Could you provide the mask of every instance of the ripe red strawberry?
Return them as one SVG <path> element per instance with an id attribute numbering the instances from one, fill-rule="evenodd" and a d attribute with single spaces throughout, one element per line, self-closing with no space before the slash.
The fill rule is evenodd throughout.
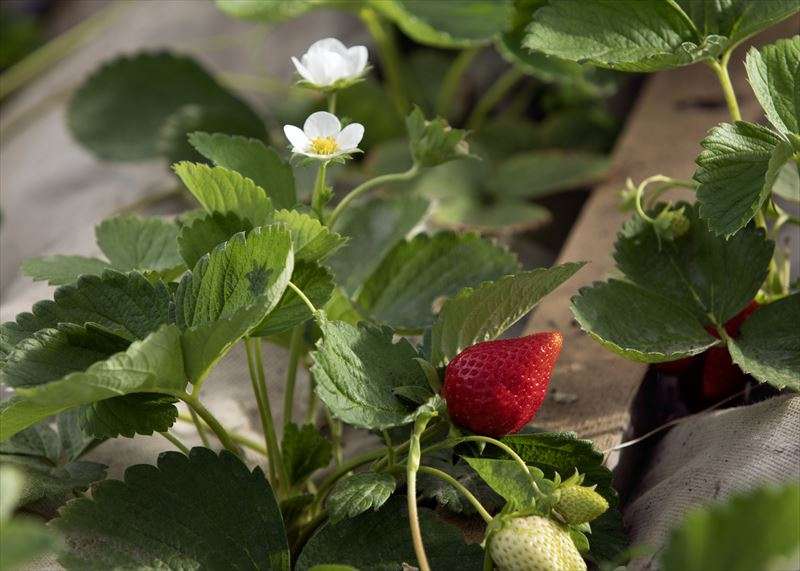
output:
<path id="1" fill-rule="evenodd" d="M 552 371 L 562 348 L 563 338 L 559 332 L 541 332 L 521 338 L 483 342 L 465 349 L 447 366 L 442 394 L 447 402 L 449 414 L 454 422 L 476 433 L 496 437 L 517 431 L 531 420 L 544 400 Z"/>
<path id="2" fill-rule="evenodd" d="M 715 402 L 732 395 L 744 387 L 746 376 L 732 360 L 727 348 L 723 347 L 713 347 L 704 354 L 705 359 L 703 364 L 702 381 L 702 393 L 705 400 Z M 735 316 L 726 322 L 724 326 L 726 333 L 731 337 L 737 337 L 744 322 L 760 305 L 753 299 L 746 307 Z M 710 327 L 706 327 L 709 333 L 715 337 L 719 338 L 717 331 Z"/>

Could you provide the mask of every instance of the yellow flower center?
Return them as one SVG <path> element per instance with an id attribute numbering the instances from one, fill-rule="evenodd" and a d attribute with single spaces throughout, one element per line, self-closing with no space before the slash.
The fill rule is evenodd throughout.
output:
<path id="1" fill-rule="evenodd" d="M 334 137 L 318 137 L 313 139 L 312 139 L 310 147 L 315 154 L 322 155 L 331 155 L 335 153 L 338 147 Z"/>

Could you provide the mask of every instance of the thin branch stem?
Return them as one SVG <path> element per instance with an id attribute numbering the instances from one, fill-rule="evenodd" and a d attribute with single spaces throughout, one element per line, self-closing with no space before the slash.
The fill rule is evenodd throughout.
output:
<path id="1" fill-rule="evenodd" d="M 238 455 L 240 453 L 239 448 L 222 425 L 210 411 L 195 397 L 185 394 L 175 394 L 191 408 L 195 411 L 200 418 L 209 426 L 226 449 Z"/>
<path id="2" fill-rule="evenodd" d="M 332 91 L 328 97 L 328 112 L 332 114 L 336 114 L 337 96 L 337 91 Z"/>
<path id="3" fill-rule="evenodd" d="M 267 458 L 268 456 L 268 451 L 264 445 L 242 434 L 231 431 L 227 431 L 232 441 Z M 180 414 L 179 413 L 178 420 L 188 423 L 194 423 L 190 415 Z M 211 447 L 208 443 L 207 447 Z M 193 412 L 191 408 L 189 410 Z"/>
<path id="4" fill-rule="evenodd" d="M 414 549 L 420 571 L 431 571 L 425 550 L 418 513 L 416 482 L 422 456 L 420 442 L 420 437 L 431 417 L 423 416 L 415 421 L 414 428 L 410 440 L 409 454 L 406 465 L 407 504 L 409 525 Z"/>
<path id="5" fill-rule="evenodd" d="M 324 222 L 324 212 L 325 206 L 330 196 L 328 192 L 326 192 L 326 177 L 328 161 L 322 161 L 319 165 L 312 194 L 311 203 L 311 207 L 321 222 Z"/>
<path id="6" fill-rule="evenodd" d="M 371 189 L 384 184 L 401 181 L 409 180 L 415 177 L 419 171 L 419 166 L 415 164 L 408 170 L 402 173 L 395 173 L 378 176 L 365 182 L 358 186 L 345 196 L 337 205 L 330 216 L 327 223 L 328 227 L 333 229 L 336 221 L 352 202 L 354 200 Z"/>
<path id="7" fill-rule="evenodd" d="M 373 38 L 378 49 L 382 66 L 382 70 L 385 76 L 390 96 L 397 110 L 401 115 L 405 115 L 408 110 L 408 103 L 403 85 L 403 76 L 400 55 L 393 30 L 375 10 L 370 8 L 362 8 L 359 13 L 360 18 Z"/>
<path id="8" fill-rule="evenodd" d="M 189 448 L 176 436 L 172 434 L 167 431 L 163 431 L 158 433 L 171 443 L 183 453 L 188 456 L 189 454 Z"/>
<path id="9" fill-rule="evenodd" d="M 657 427 L 638 437 L 611 447 L 602 453 L 607 457 L 611 452 L 623 449 L 641 442 L 653 436 L 666 429 L 697 417 L 704 415 L 745 394 L 750 389 L 745 389 L 726 398 L 703 410 L 694 414 L 675 419 Z"/>
<path id="10" fill-rule="evenodd" d="M 318 312 L 318 310 L 310 300 L 297 285 L 290 281 L 288 283 L 288 287 L 290 287 L 306 305 L 315 316 Z"/>
<path id="11" fill-rule="evenodd" d="M 473 506 L 486 523 L 490 523 L 493 518 L 476 497 L 464 486 L 449 474 L 445 472 L 429 466 L 419 466 L 419 472 L 428 474 L 438 478 L 448 483 L 452 486 L 468 500 Z"/>
<path id="12" fill-rule="evenodd" d="M 195 426 L 201 441 L 206 448 L 210 448 L 210 443 L 204 429 L 202 422 L 193 408 L 189 407 L 188 408 L 191 420 Z"/>
<path id="13" fill-rule="evenodd" d="M 715 73 L 721 86 L 726 103 L 731 117 L 733 121 L 741 121 L 742 117 L 738 103 L 728 70 L 728 64 L 731 52 L 727 52 L 719 61 L 710 61 L 709 64 Z"/>
<path id="14" fill-rule="evenodd" d="M 474 131 L 479 130 L 489 113 L 503 98 L 514 85 L 524 76 L 524 72 L 519 68 L 514 66 L 510 68 L 499 77 L 478 102 L 475 106 L 467 122 L 467 128 Z"/>
<path id="15" fill-rule="evenodd" d="M 273 484 L 281 492 L 288 492 L 288 475 L 282 457 L 275 430 L 261 355 L 261 342 L 259 338 L 247 338 L 245 343 L 251 380 L 256 398 L 268 453 L 270 477 L 275 479 Z"/>
<path id="16" fill-rule="evenodd" d="M 448 118 L 452 115 L 452 108 L 454 100 L 464 74 L 481 49 L 480 47 L 463 50 L 452 62 L 442 82 L 436 102 L 436 113 L 440 116 Z"/>
<path id="17" fill-rule="evenodd" d="M 304 325 L 300 324 L 293 328 L 289 346 L 290 354 L 287 368 L 284 392 L 283 411 L 283 415 L 284 427 L 292 422 L 296 380 L 299 360 L 302 347 L 304 329 Z"/>

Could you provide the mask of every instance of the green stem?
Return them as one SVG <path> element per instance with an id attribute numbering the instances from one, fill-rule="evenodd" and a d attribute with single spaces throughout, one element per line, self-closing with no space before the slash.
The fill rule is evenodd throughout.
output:
<path id="1" fill-rule="evenodd" d="M 373 38 L 379 52 L 383 70 L 390 95 L 397 110 L 402 116 L 408 112 L 408 105 L 403 84 L 403 78 L 400 54 L 397 45 L 393 29 L 380 17 L 376 11 L 370 8 L 363 8 L 359 13 L 360 18 Z"/>
<path id="2" fill-rule="evenodd" d="M 194 409 L 189 406 L 189 411 L 191 420 L 195 426 L 201 441 L 206 448 L 210 448 L 210 443 L 203 427 L 202 423 Z"/>
<path id="3" fill-rule="evenodd" d="M 337 97 L 337 91 L 332 91 L 328 97 L 328 112 L 334 115 L 336 111 Z"/>
<path id="4" fill-rule="evenodd" d="M 494 567 L 494 563 L 489 550 L 488 542 L 484 549 L 484 554 L 483 571 L 493 571 Z"/>
<path id="5" fill-rule="evenodd" d="M 316 178 L 312 195 L 311 204 L 312 209 L 317 215 L 320 221 L 324 223 L 324 208 L 330 197 L 330 195 L 327 191 L 326 178 L 326 174 L 328 162 L 326 161 L 321 162 L 317 172 Z"/>
<path id="6" fill-rule="evenodd" d="M 464 496 L 473 506 L 486 523 L 490 523 L 493 518 L 476 497 L 464 486 L 449 474 L 445 472 L 429 466 L 420 466 L 418 470 L 421 473 L 426 473 L 442 480 L 448 483 Z"/>
<path id="7" fill-rule="evenodd" d="M 123 2 L 114 2 L 34 51 L 0 75 L 0 101 L 47 70 L 104 31 L 115 21 L 130 4 Z"/>
<path id="8" fill-rule="evenodd" d="M 290 353 L 286 376 L 283 406 L 283 415 L 284 427 L 292 422 L 295 390 L 298 365 L 303 341 L 304 325 L 300 324 L 293 328 L 289 347 Z"/>
<path id="9" fill-rule="evenodd" d="M 256 398 L 260 416 L 269 458 L 269 468 L 270 476 L 276 488 L 282 492 L 287 491 L 289 486 L 288 477 L 282 458 L 275 430 L 261 356 L 261 342 L 259 338 L 246 338 L 245 343 L 251 380 Z"/>
<path id="10" fill-rule="evenodd" d="M 467 122 L 468 129 L 475 131 L 479 130 L 486 118 L 489 112 L 499 103 L 511 88 L 524 76 L 524 72 L 520 69 L 516 67 L 511 67 L 499 77 L 495 83 L 489 88 L 475 106 Z"/>
<path id="11" fill-rule="evenodd" d="M 391 437 L 388 430 L 383 429 L 382 434 L 387 450 L 387 465 L 390 470 L 395 464 L 395 449 Z"/>
<path id="12" fill-rule="evenodd" d="M 406 465 L 407 503 L 409 524 L 413 546 L 420 571 L 431 571 L 424 546 L 417 508 L 417 474 L 420 468 L 421 452 L 420 437 L 430 419 L 428 416 L 422 416 L 416 419 L 410 441 L 409 453 Z"/>
<path id="13" fill-rule="evenodd" d="M 341 215 L 344 210 L 357 198 L 369 190 L 378 186 L 394 182 L 409 180 L 415 177 L 419 171 L 419 166 L 415 164 L 408 170 L 402 173 L 393 173 L 379 176 L 364 182 L 349 193 L 339 202 L 329 218 L 327 224 L 329 228 L 333 229 L 335 223 Z"/>
<path id="14" fill-rule="evenodd" d="M 342 436 L 342 423 L 331 414 L 328 408 L 324 408 L 326 419 L 330 430 L 334 455 L 335 465 L 340 466 L 343 461 Z"/>
<path id="15" fill-rule="evenodd" d="M 211 412 L 196 398 L 187 394 L 176 394 L 176 395 L 187 404 L 190 408 L 194 410 L 197 414 L 212 430 L 225 448 L 238 456 L 240 451 L 236 444 L 230 436 L 227 431 Z"/>
<path id="16" fill-rule="evenodd" d="M 740 110 L 733 86 L 730 77 L 728 69 L 728 64 L 731 52 L 727 52 L 719 61 L 710 61 L 709 64 L 715 73 L 721 86 L 726 103 L 731 117 L 733 121 L 741 121 L 742 119 Z"/>
<path id="17" fill-rule="evenodd" d="M 268 458 L 268 452 L 265 446 L 246 436 L 232 431 L 227 431 L 231 440 L 245 448 L 249 449 L 262 455 Z M 190 415 L 179 414 L 178 420 L 188 423 L 196 424 Z M 193 413 L 194 412 L 190 407 L 189 411 Z M 210 444 L 206 444 L 206 447 L 210 447 Z M 202 427 L 202 420 L 197 422 L 201 422 Z"/>
<path id="18" fill-rule="evenodd" d="M 454 100 L 464 74 L 473 60 L 482 49 L 477 47 L 463 50 L 452 62 L 444 78 L 437 98 L 436 107 L 436 113 L 440 116 L 447 118 L 452 117 L 452 108 Z"/>
<path id="19" fill-rule="evenodd" d="M 174 435 L 166 431 L 158 433 L 171 443 L 183 453 L 188 456 L 189 454 L 189 448 L 178 438 Z"/>
<path id="20" fill-rule="evenodd" d="M 315 391 L 315 382 L 312 375 L 310 382 L 307 405 L 306 418 L 305 420 L 306 424 L 315 424 L 317 419 L 319 401 Z"/>
<path id="21" fill-rule="evenodd" d="M 310 300 L 297 285 L 290 281 L 288 283 L 288 287 L 290 287 L 306 305 L 315 316 L 319 311 Z"/>

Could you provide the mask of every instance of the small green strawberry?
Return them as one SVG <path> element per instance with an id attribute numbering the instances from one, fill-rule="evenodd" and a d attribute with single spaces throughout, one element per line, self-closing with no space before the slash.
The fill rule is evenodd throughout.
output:
<path id="1" fill-rule="evenodd" d="M 587 487 L 579 485 L 566 485 L 559 490 L 560 497 L 555 506 L 556 511 L 560 514 L 567 523 L 575 525 L 590 522 L 604 513 L 609 507 L 608 501 L 595 491 L 595 486 Z"/>
<path id="2" fill-rule="evenodd" d="M 539 516 L 529 516 L 512 518 L 503 523 L 502 527 L 490 536 L 488 548 L 491 556 L 500 571 L 586 571 L 587 567 L 565 527 L 548 518 Z"/>

